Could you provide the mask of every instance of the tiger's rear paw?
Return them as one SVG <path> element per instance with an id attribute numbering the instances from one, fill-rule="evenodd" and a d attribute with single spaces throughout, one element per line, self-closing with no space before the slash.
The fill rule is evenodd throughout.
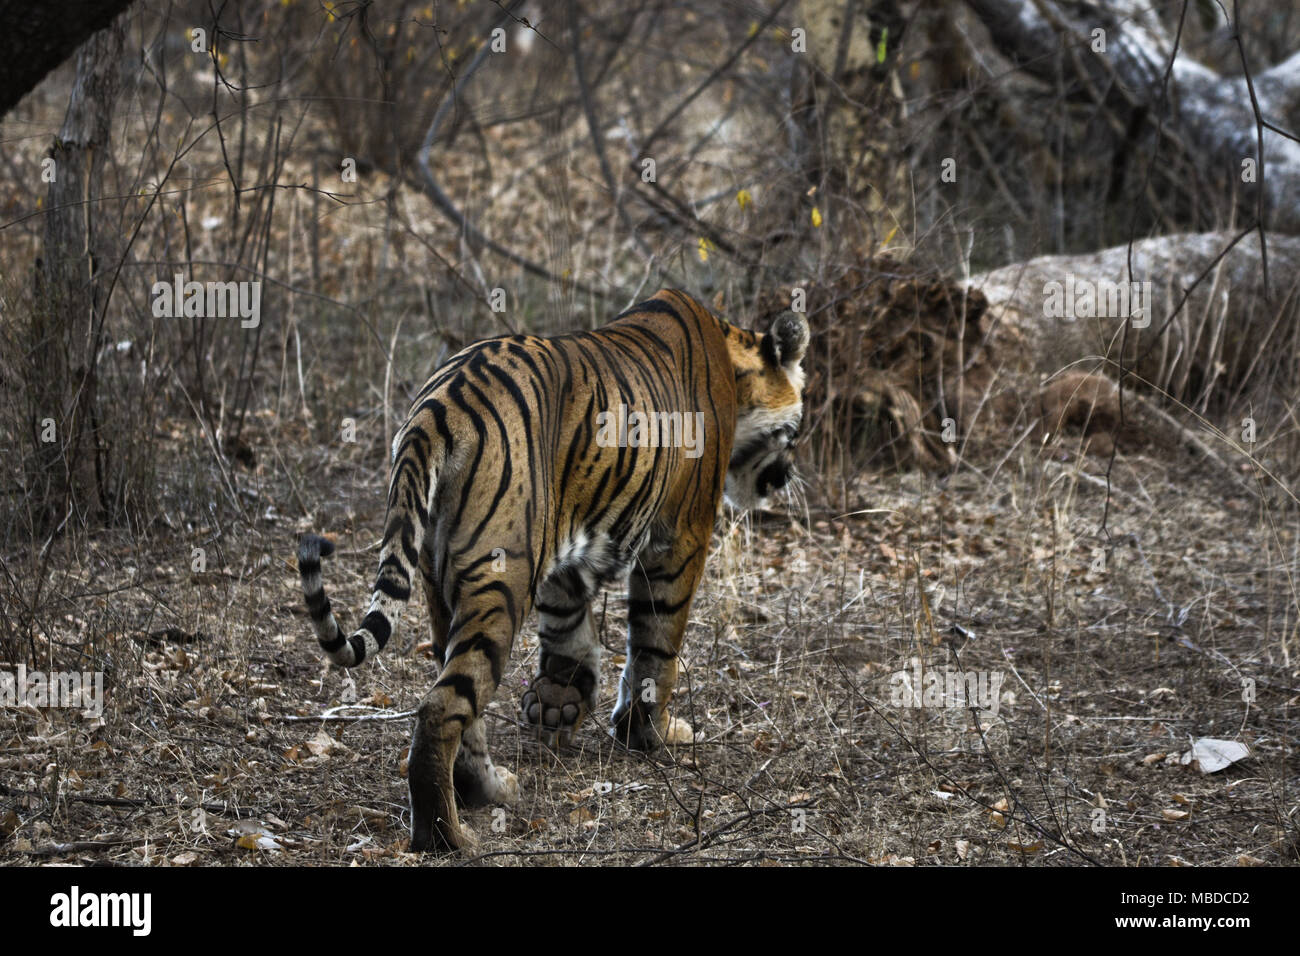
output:
<path id="1" fill-rule="evenodd" d="M 543 742 L 552 747 L 566 745 L 571 742 L 573 734 L 585 718 L 588 710 L 588 704 L 578 687 L 560 681 L 543 674 L 535 677 L 530 688 L 521 698 L 521 710 L 526 721 L 534 726 Z"/>

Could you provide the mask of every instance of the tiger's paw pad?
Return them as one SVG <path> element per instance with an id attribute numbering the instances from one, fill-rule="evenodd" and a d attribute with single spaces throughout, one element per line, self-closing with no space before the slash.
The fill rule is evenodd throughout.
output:
<path id="1" fill-rule="evenodd" d="M 521 698 L 521 710 L 527 722 L 535 726 L 543 741 L 551 746 L 567 744 L 587 713 L 587 704 L 577 687 L 565 684 L 543 674 L 535 677 L 530 688 Z"/>

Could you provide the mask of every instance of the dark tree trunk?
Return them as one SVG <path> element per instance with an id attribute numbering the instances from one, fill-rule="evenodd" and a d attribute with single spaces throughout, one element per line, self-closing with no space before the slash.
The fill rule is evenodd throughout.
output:
<path id="1" fill-rule="evenodd" d="M 5 26 L 0 32 L 0 118 L 6 113 L 48 73 L 69 58 L 88 37 L 108 26 L 118 14 L 130 5 L 131 0 L 67 0 L 33 3 L 28 0 L 0 0 L 0 22 Z"/>

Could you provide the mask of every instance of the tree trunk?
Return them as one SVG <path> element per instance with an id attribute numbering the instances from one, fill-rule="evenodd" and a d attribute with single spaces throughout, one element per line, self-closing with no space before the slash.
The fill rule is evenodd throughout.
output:
<path id="1" fill-rule="evenodd" d="M 99 269 L 111 259 L 111 235 L 96 231 L 96 214 L 108 151 L 113 107 L 117 96 L 125 30 L 121 21 L 91 37 L 78 53 L 76 78 L 63 125 L 50 151 L 52 180 L 48 190 L 43 263 L 37 265 L 40 298 L 34 311 L 35 377 L 29 384 L 38 416 L 56 420 L 55 441 L 39 443 L 45 471 L 42 481 L 48 515 L 60 521 L 70 505 L 85 516 L 89 511 L 104 516 L 111 497 L 105 478 L 108 463 L 97 417 L 96 363 L 101 344 L 105 287 L 99 281 Z"/>
<path id="2" fill-rule="evenodd" d="M 130 5 L 131 0 L 68 0 L 33 3 L 28 0 L 0 0 L 0 21 L 5 27 L 0 33 L 0 118 L 7 112 L 47 74 L 66 60 L 90 36 L 108 26 L 118 14 Z"/>
<path id="3" fill-rule="evenodd" d="M 1300 233 L 1300 207 L 1294 200 L 1300 189 L 1300 143 L 1270 130 L 1263 129 L 1264 165 L 1260 165 L 1257 124 L 1245 78 L 1221 76 L 1192 59 L 1186 48 L 1179 49 L 1165 89 L 1165 72 L 1174 43 L 1149 5 L 1135 0 L 1111 0 L 1088 7 L 1089 19 L 1070 17 L 1065 5 L 1048 0 L 966 0 L 969 6 L 988 29 L 993 45 L 1026 73 L 1054 85 L 1062 75 L 1076 79 L 1094 100 L 1120 100 L 1181 140 L 1182 159 L 1194 162 L 1214 179 L 1225 170 L 1238 179 L 1242 195 L 1250 198 L 1255 188 L 1262 188 L 1266 228 L 1283 233 Z M 1251 74 L 1262 119 L 1284 130 L 1295 131 L 1300 125 L 1300 52 L 1267 70 Z M 1254 160 L 1253 178 L 1243 178 L 1243 160 Z M 1105 44 L 1103 52 L 1095 52 L 1099 38 Z"/>
<path id="4" fill-rule="evenodd" d="M 1024 340 L 1021 355 L 1027 371 L 1048 375 L 1080 361 L 1105 366 L 1109 376 L 1116 378 L 1119 363 L 1171 397 L 1203 409 L 1212 400 L 1248 395 L 1252 389 L 1269 384 L 1281 386 L 1280 394 L 1289 395 L 1298 385 L 1292 363 L 1300 335 L 1300 238 L 1270 235 L 1267 244 L 1271 296 L 1265 297 L 1258 235 L 1250 233 L 1224 254 L 1235 237 L 1230 232 L 1162 236 L 1134 242 L 1131 252 L 1133 275 L 1128 276 L 1129 247 L 1120 246 L 1084 255 L 1045 256 L 1000 268 L 968 280 L 970 287 L 982 291 L 995 318 Z M 1143 289 L 1127 291 L 1150 294 L 1125 335 L 1126 316 L 1113 314 L 1105 299 L 1112 289 L 1132 282 L 1151 284 Z"/>

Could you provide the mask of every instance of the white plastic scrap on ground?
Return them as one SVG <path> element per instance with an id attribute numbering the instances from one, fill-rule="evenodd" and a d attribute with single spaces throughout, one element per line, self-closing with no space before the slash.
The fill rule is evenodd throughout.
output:
<path id="1" fill-rule="evenodd" d="M 1243 744 L 1235 741 L 1212 738 L 1201 738 L 1194 741 L 1191 749 L 1182 756 L 1181 761 L 1184 765 L 1195 763 L 1200 772 L 1207 774 L 1219 771 L 1244 758 L 1250 754 L 1249 749 Z"/>

